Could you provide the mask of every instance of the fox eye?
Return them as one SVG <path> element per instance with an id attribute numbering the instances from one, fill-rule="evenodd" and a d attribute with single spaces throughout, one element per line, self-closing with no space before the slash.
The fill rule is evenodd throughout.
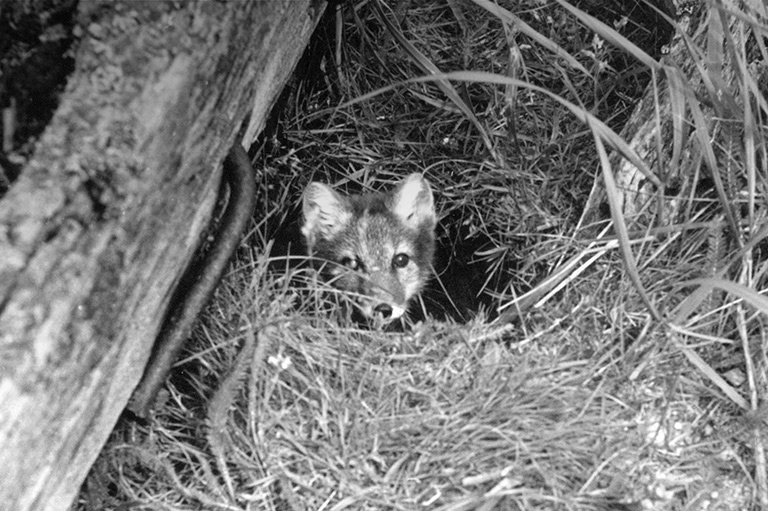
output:
<path id="1" fill-rule="evenodd" d="M 410 259 L 408 255 L 403 253 L 398 253 L 393 258 L 392 263 L 395 268 L 403 268 L 408 265 Z"/>
<path id="2" fill-rule="evenodd" d="M 357 258 L 351 257 L 345 257 L 341 259 L 340 264 L 341 264 L 346 267 L 353 270 L 357 270 L 359 266 L 359 264 Z"/>

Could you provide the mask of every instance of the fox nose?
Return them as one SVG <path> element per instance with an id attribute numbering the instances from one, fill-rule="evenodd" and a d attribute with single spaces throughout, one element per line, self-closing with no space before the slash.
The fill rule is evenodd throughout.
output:
<path id="1" fill-rule="evenodd" d="M 393 310 L 392 306 L 388 304 L 380 304 L 374 307 L 374 312 L 379 315 L 384 319 L 388 319 L 392 316 Z"/>

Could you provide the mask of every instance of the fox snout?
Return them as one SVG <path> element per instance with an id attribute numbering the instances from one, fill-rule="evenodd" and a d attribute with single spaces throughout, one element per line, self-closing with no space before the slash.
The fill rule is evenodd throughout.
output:
<path id="1" fill-rule="evenodd" d="M 402 317 L 406 310 L 407 300 L 404 290 L 395 276 L 388 275 L 386 271 L 372 271 L 366 280 L 366 288 L 364 294 L 370 304 L 363 308 L 363 313 L 370 317 L 380 317 L 386 320 L 393 320 Z"/>
<path id="2" fill-rule="evenodd" d="M 339 288 L 347 290 L 349 298 L 354 302 L 356 306 L 366 317 L 387 320 L 394 320 L 403 316 L 406 310 L 409 297 L 396 275 L 392 275 L 386 270 L 373 269 L 369 272 L 350 268 L 345 265 L 337 265 L 330 271 L 333 276 L 330 280 L 332 284 Z"/>

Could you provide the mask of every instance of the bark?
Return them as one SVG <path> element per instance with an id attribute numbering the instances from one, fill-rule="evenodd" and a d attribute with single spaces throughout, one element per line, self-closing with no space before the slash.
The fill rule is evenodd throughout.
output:
<path id="1" fill-rule="evenodd" d="M 166 310 L 174 286 L 195 251 L 215 204 L 222 161 L 248 117 L 249 121 L 243 145 L 247 147 L 260 132 L 271 107 L 304 48 L 326 4 L 307 0 L 264 2 L 119 2 L 111 1 L 81 1 L 79 16 L 82 38 L 76 49 L 76 67 L 58 108 L 18 181 L 0 202 L 0 436 L 0 501 L 5 509 L 67 509 L 140 378 Z"/>

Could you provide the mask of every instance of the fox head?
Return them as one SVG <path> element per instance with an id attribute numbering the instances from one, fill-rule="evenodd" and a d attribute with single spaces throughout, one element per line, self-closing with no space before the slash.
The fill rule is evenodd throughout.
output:
<path id="1" fill-rule="evenodd" d="M 409 301 L 419 293 L 431 275 L 436 219 L 432 190 L 427 180 L 421 174 L 411 174 L 401 181 L 389 192 L 345 196 L 318 182 L 309 183 L 304 193 L 302 203 L 304 222 L 302 229 L 310 255 L 317 260 L 324 261 L 324 276 L 336 287 L 345 291 L 364 315 L 376 319 L 391 320 L 399 318 L 405 313 Z"/>

